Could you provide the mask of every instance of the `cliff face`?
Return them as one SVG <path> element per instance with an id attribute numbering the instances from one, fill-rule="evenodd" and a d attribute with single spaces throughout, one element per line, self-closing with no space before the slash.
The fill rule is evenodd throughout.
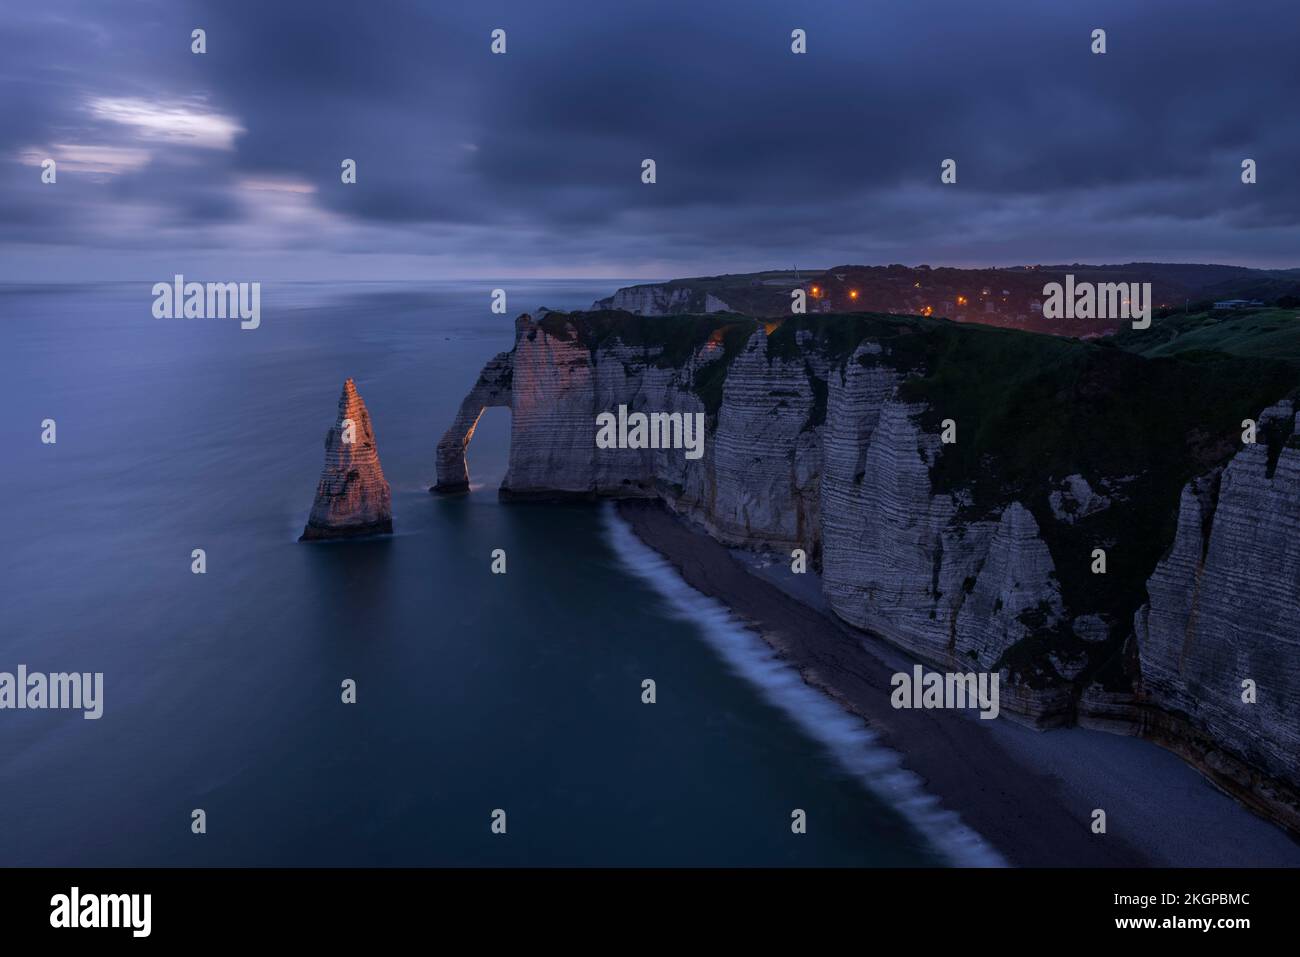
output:
<path id="1" fill-rule="evenodd" d="M 1158 708 L 1151 731 L 1195 759 L 1218 777 L 1267 799 L 1285 799 L 1269 778 L 1279 779 L 1299 791 L 1300 719 L 1300 416 L 1288 400 L 1261 413 L 1258 426 L 1270 441 L 1244 446 L 1224 468 L 1188 484 L 1181 495 L 1176 542 L 1148 581 L 1149 600 L 1135 616 L 1134 627 L 1141 666 L 1140 694 Z"/>
<path id="2" fill-rule="evenodd" d="M 841 384 L 833 380 L 829 395 L 826 464 L 821 486 L 825 501 L 823 557 L 824 589 L 834 611 L 853 625 L 882 634 L 924 659 L 962 669 L 992 669 L 1007 648 L 1030 633 L 1018 616 L 1042 603 L 1049 604 L 1054 619 L 1061 615 L 1053 562 L 1032 515 L 1017 501 L 1012 501 L 996 520 L 959 521 L 953 496 L 932 489 L 929 469 L 939 453 L 940 437 L 921 432 L 917 423 L 920 407 L 897 400 L 898 374 L 876 365 L 850 364 Z"/>
<path id="3" fill-rule="evenodd" d="M 351 378 L 345 381 L 339 401 L 337 419 L 325 436 L 325 460 L 311 512 L 300 541 L 355 537 L 392 532 L 391 493 L 380 464 L 369 414 Z"/>
<path id="4" fill-rule="evenodd" d="M 1261 418 L 1261 443 L 1242 448 L 1239 422 L 1296 384 L 1290 366 L 1156 362 L 1086 343 L 918 319 L 819 317 L 764 324 L 733 315 L 654 319 L 604 312 L 519 318 L 515 351 L 493 359 L 439 450 L 439 486 L 464 483 L 464 465 L 442 449 L 463 449 L 468 422 L 507 374 L 513 419 L 510 464 L 501 494 L 513 498 L 657 497 L 728 545 L 806 551 L 821 568 L 824 593 L 836 615 L 945 670 L 1000 671 L 1004 709 L 1037 724 L 1078 722 L 1151 735 L 1186 755 L 1275 817 L 1295 827 L 1300 756 L 1300 440 L 1293 437 L 1291 406 L 1278 406 Z M 596 415 L 622 405 L 633 411 L 704 413 L 707 425 L 703 458 L 688 461 L 680 449 L 599 449 L 594 441 Z M 1240 680 L 1255 679 L 1260 703 L 1241 704 Z M 956 443 L 941 441 L 943 419 L 956 422 Z M 1106 571 L 1093 574 L 1094 548 L 1106 551 Z"/>
<path id="5" fill-rule="evenodd" d="M 710 292 L 679 286 L 647 285 L 620 288 L 614 295 L 593 303 L 593 309 L 609 309 L 625 311 L 640 315 L 660 316 L 695 313 L 712 313 L 728 311 L 729 306 Z"/>

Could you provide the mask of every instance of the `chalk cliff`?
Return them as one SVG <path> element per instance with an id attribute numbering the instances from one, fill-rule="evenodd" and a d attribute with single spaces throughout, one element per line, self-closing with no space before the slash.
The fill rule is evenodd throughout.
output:
<path id="1" fill-rule="evenodd" d="M 325 460 L 311 512 L 300 541 L 356 537 L 392 532 L 391 492 L 381 468 L 369 413 L 350 377 L 345 381 L 339 401 L 337 418 L 325 436 Z"/>
<path id="2" fill-rule="evenodd" d="M 1295 389 L 1297 370 L 1285 363 L 1149 360 L 1110 346 L 912 317 L 822 316 L 763 322 L 729 313 L 655 318 L 603 311 L 519 317 L 515 349 L 491 360 L 438 449 L 438 489 L 465 487 L 464 446 L 484 405 L 505 404 L 512 409 L 511 463 L 500 494 L 513 499 L 657 497 L 725 543 L 784 552 L 804 548 L 821 571 L 824 593 L 836 615 L 942 669 L 1001 672 L 1003 712 L 1039 725 L 1078 723 L 1150 736 L 1177 750 L 1273 818 L 1300 832 L 1300 449 L 1289 404 L 1275 405 L 1260 418 L 1261 443 L 1242 447 L 1239 422 Z M 594 416 L 621 406 L 640 411 L 703 412 L 708 417 L 704 456 L 688 461 L 680 449 L 598 449 Z M 1259 703 L 1242 704 L 1240 681 L 1256 680 Z M 956 442 L 942 441 L 945 420 L 954 426 Z"/>
<path id="3" fill-rule="evenodd" d="M 1248 793 L 1264 804 L 1291 801 L 1291 811 L 1300 813 L 1293 799 L 1274 779 L 1300 789 L 1297 765 L 1300 754 L 1300 417 L 1291 401 L 1283 401 L 1258 416 L 1263 440 L 1237 451 L 1225 468 L 1188 483 L 1181 495 L 1176 540 L 1147 583 L 1149 601 L 1136 613 L 1134 625 L 1141 668 L 1140 696 L 1153 705 L 1150 731 L 1203 766 L 1227 788 Z"/>
<path id="4" fill-rule="evenodd" d="M 593 303 L 593 309 L 609 309 L 622 310 L 641 315 L 660 316 L 689 313 L 711 313 L 728 311 L 728 305 L 710 292 L 679 286 L 645 284 L 618 289 L 614 295 Z"/>

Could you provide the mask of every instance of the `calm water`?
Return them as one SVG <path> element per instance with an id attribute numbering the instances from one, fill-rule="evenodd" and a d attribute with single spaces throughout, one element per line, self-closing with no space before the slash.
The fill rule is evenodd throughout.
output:
<path id="1" fill-rule="evenodd" d="M 898 865 L 942 862 L 909 817 L 863 786 L 873 766 L 845 752 L 869 743 L 827 745 L 735 656 L 652 580 L 600 507 L 500 506 L 494 493 L 505 471 L 510 413 L 490 410 L 470 448 L 474 494 L 450 500 L 430 496 L 434 445 L 485 360 L 512 343 L 511 321 L 487 312 L 489 284 L 264 284 L 261 329 L 243 332 L 229 320 L 153 320 L 148 283 L 49 288 L 1 287 L 5 531 L 0 549 L 0 671 L 104 671 L 104 718 L 89 722 L 73 711 L 0 711 L 0 864 L 496 865 Z M 307 546 L 295 543 L 309 509 L 342 379 L 353 375 L 372 415 L 384 470 L 392 486 L 396 535 L 389 540 Z M 511 310 L 584 307 L 618 283 L 509 283 Z M 507 549 L 509 574 L 489 575 L 491 549 Z M 790 810 L 808 810 L 808 835 L 790 834 Z M 657 679 L 659 703 L 640 704 L 640 680 Z M 208 574 L 190 574 L 190 550 L 207 549 Z M 190 834 L 190 809 L 207 810 L 208 834 Z M 489 833 L 492 809 L 508 811 L 508 835 Z M 58 445 L 39 443 L 42 419 L 57 420 Z M 357 680 L 358 704 L 340 703 L 342 679 Z"/>

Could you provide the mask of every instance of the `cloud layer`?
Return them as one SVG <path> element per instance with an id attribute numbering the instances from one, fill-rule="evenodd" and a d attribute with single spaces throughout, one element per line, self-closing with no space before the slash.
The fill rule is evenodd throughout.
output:
<path id="1" fill-rule="evenodd" d="M 1239 3 L 1160 0 L 1066 4 L 929 0 L 891 4 L 735 2 L 504 3 L 49 0 L 0 12 L 0 242 L 6 251 L 0 277 L 139 278 L 184 269 L 268 270 L 280 278 L 576 275 L 657 276 L 851 261 L 971 265 L 1148 259 L 1300 266 L 1300 125 L 1293 121 L 1300 80 L 1293 44 L 1300 12 L 1292 1 Z M 1249 156 L 1260 165 L 1257 185 L 1240 183 L 1240 162 Z M 940 161 L 958 160 L 957 185 L 939 183 Z M 794 27 L 808 31 L 808 54 L 789 52 Z M 507 30 L 507 54 L 489 53 L 492 29 Z M 641 159 L 656 159 L 658 183 L 640 183 Z M 342 159 L 357 160 L 357 185 L 340 183 Z M 42 185 L 40 162 L 58 161 L 58 183 Z M 207 31 L 207 54 L 190 53 L 192 29 Z M 1108 53 L 1090 53 L 1090 33 L 1105 28 Z"/>

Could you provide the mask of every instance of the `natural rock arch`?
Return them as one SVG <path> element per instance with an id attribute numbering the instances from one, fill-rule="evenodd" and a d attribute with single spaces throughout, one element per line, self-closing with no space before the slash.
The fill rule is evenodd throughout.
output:
<path id="1" fill-rule="evenodd" d="M 463 401 L 455 419 L 438 444 L 436 453 L 437 483 L 430 491 L 442 494 L 466 493 L 469 488 L 468 470 L 465 452 L 483 412 L 488 407 L 511 407 L 512 390 L 512 352 L 503 352 L 488 362 L 482 371 L 475 385 Z"/>

